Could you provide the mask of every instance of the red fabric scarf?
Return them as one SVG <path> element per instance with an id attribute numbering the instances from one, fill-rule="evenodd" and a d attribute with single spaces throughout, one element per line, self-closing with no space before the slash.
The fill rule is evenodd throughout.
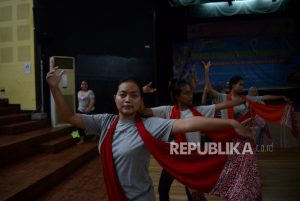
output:
<path id="1" fill-rule="evenodd" d="M 262 104 L 251 100 L 243 96 L 241 96 L 243 99 L 247 101 L 251 110 L 252 115 L 257 115 L 261 117 L 267 121 L 275 124 L 279 124 L 284 125 L 290 128 L 294 137 L 299 137 L 299 130 L 295 113 L 293 108 L 292 105 L 288 104 L 268 105 Z"/>
<path id="2" fill-rule="evenodd" d="M 101 159 L 102 170 L 106 188 L 107 194 L 110 201 L 128 201 L 121 186 L 119 182 L 118 176 L 117 176 L 113 159 L 112 146 L 113 135 L 117 124 L 119 119 L 118 116 L 112 123 L 101 146 L 101 151 L 100 155 Z"/>
<path id="3" fill-rule="evenodd" d="M 251 114 L 249 113 L 236 120 L 240 121 L 240 122 L 252 116 L 253 118 L 256 114 L 268 122 L 272 122 L 271 123 L 284 125 L 290 128 L 293 135 L 298 138 L 299 136 L 299 129 L 297 123 L 296 114 L 295 116 L 294 108 L 289 104 L 267 105 L 260 103 L 254 101 L 249 99 L 244 96 L 239 96 L 248 102 Z M 227 109 L 228 118 L 234 119 L 234 112 L 232 107 Z M 227 100 L 230 101 L 232 100 L 232 95 L 231 93 L 227 95 Z"/>
<path id="4" fill-rule="evenodd" d="M 229 107 L 228 109 L 227 107 L 227 118 L 230 119 L 235 119 L 240 122 L 242 122 L 247 119 L 251 118 L 251 116 L 250 112 L 248 112 L 245 114 L 237 118 L 235 116 L 234 112 L 233 107 Z M 227 101 L 232 101 L 232 95 L 231 93 L 227 95 Z"/>
<path id="5" fill-rule="evenodd" d="M 170 155 L 170 143 L 161 141 L 158 140 L 154 137 L 146 130 L 140 117 L 136 116 L 135 120 L 138 132 L 148 150 L 164 169 L 173 177 L 185 185 L 202 192 L 209 192 L 215 185 L 218 180 L 220 175 L 227 160 L 227 155 L 200 155 L 196 152 L 189 155 Z M 117 176 L 113 159 L 112 148 L 112 141 L 114 132 L 118 121 L 118 116 L 111 125 L 101 146 L 101 154 L 102 169 L 106 186 L 108 197 L 110 201 L 124 201 L 128 200 L 125 195 Z M 231 129 L 225 132 L 223 131 L 211 133 L 207 135 L 212 139 L 218 139 L 223 142 L 232 139 L 238 135 Z M 223 133 L 223 137 L 217 137 L 220 133 Z M 224 133 L 228 133 L 226 137 Z"/>
<path id="6" fill-rule="evenodd" d="M 236 118 L 235 117 L 233 109 L 233 107 L 229 107 L 228 109 L 227 107 L 227 118 L 232 119 Z M 227 95 L 227 101 L 232 101 L 232 94 L 230 93 L 228 94 Z"/>
<path id="7" fill-rule="evenodd" d="M 171 112 L 170 119 L 180 119 L 180 114 L 181 116 L 180 112 L 179 107 L 174 105 Z M 175 142 L 179 143 L 182 142 L 187 142 L 186 135 L 184 134 L 177 134 L 175 137 Z M 193 107 L 191 107 L 189 108 L 194 116 L 202 116 L 202 114 Z"/>

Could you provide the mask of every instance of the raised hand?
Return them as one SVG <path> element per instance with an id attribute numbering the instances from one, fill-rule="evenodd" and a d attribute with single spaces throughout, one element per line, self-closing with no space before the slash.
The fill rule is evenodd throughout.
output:
<path id="1" fill-rule="evenodd" d="M 152 88 L 151 86 L 152 82 L 149 82 L 147 85 L 143 86 L 143 93 L 154 93 L 154 92 L 158 90 L 156 88 Z"/>
<path id="2" fill-rule="evenodd" d="M 204 61 L 201 61 L 205 70 L 209 70 L 209 69 L 211 66 L 211 62 L 209 61 L 205 63 Z"/>
<path id="3" fill-rule="evenodd" d="M 64 72 L 64 70 L 58 70 L 58 67 L 51 67 L 49 72 L 47 73 L 46 78 L 46 79 L 48 83 L 49 87 L 57 87 L 61 79 Z"/>

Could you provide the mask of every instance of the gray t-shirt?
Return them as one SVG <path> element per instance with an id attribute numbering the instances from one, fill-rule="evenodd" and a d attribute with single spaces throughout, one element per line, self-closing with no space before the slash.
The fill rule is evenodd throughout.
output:
<path id="1" fill-rule="evenodd" d="M 150 154 L 146 148 L 137 130 L 134 120 L 128 121 L 123 121 L 119 120 L 113 137 L 112 150 L 117 174 L 121 185 L 127 197 L 130 201 L 155 201 L 155 196 L 151 178 L 148 170 L 150 159 Z M 86 130 L 88 134 L 96 134 L 100 136 L 99 143 L 99 149 L 111 124 L 116 117 L 116 115 L 110 114 L 99 114 L 97 115 L 82 115 L 82 119 Z M 169 120 L 152 117 L 150 118 L 142 118 L 145 127 L 157 140 L 167 141 L 171 132 L 175 120 Z"/>
<path id="2" fill-rule="evenodd" d="M 87 92 L 80 90 L 77 94 L 78 102 L 78 106 L 77 110 L 81 112 L 85 113 L 88 106 L 89 106 L 91 98 L 95 98 L 94 92 L 91 90 L 85 91 Z M 92 111 L 96 108 L 94 107 L 93 106 Z"/>
<path id="3" fill-rule="evenodd" d="M 171 114 L 173 107 L 174 106 L 159 106 L 161 107 L 157 107 L 151 108 L 152 111 L 154 116 L 166 119 L 170 119 Z M 201 106 L 193 107 L 198 111 L 205 117 L 214 117 L 215 109 L 215 105 L 209 105 L 205 106 Z M 186 134 L 186 138 L 188 142 L 201 142 L 201 133 L 199 132 L 189 132 L 187 133 Z M 181 118 L 186 118 L 194 116 L 190 109 L 185 109 L 187 110 L 180 111 L 180 114 Z"/>
<path id="4" fill-rule="evenodd" d="M 247 113 L 248 111 L 248 106 L 247 108 L 246 104 L 240 104 L 242 105 L 235 106 L 233 107 L 233 111 L 236 118 L 237 118 Z M 220 103 L 227 101 L 227 94 L 219 93 L 218 92 L 217 102 Z M 222 111 L 221 109 L 221 117 L 224 118 L 228 118 L 227 109 L 223 109 Z"/>
<path id="5" fill-rule="evenodd" d="M 262 96 L 254 96 L 246 95 L 246 99 L 247 98 L 256 102 L 260 103 L 264 103 L 262 99 Z"/>

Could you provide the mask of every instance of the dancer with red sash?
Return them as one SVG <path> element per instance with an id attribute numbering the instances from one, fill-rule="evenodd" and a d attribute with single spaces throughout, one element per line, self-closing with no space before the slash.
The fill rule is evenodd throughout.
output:
<path id="1" fill-rule="evenodd" d="M 235 76 L 230 79 L 229 84 L 230 92 L 229 94 L 225 94 L 217 92 L 212 86 L 210 82 L 209 75 L 209 68 L 212 66 L 210 61 L 206 63 L 202 61 L 205 71 L 205 81 L 209 91 L 211 95 L 217 99 L 217 102 L 222 102 L 241 98 L 245 100 L 245 103 L 235 107 L 226 109 L 221 111 L 222 117 L 223 118 L 237 119 L 238 118 L 247 118 L 250 116 L 254 119 L 256 115 L 257 115 L 267 121 L 276 124 L 280 124 L 286 126 L 291 129 L 292 134 L 296 137 L 300 136 L 299 135 L 299 131 L 293 106 L 288 98 L 284 96 L 264 95 L 265 96 L 246 97 L 242 96 L 243 91 L 244 87 L 244 79 L 239 76 Z M 262 102 L 260 101 L 277 100 L 280 99 L 286 101 L 286 104 L 268 105 L 260 103 Z M 258 126 L 260 125 L 255 125 L 255 121 L 251 121 L 252 126 Z"/>
<path id="2" fill-rule="evenodd" d="M 60 112 L 62 119 L 76 127 L 86 129 L 88 134 L 95 134 L 99 135 L 99 147 L 102 167 L 108 198 L 111 201 L 124 201 L 128 200 L 147 201 L 151 201 L 155 200 L 155 196 L 151 179 L 148 170 L 150 158 L 150 153 L 166 171 L 179 181 L 186 185 L 203 192 L 209 192 L 213 190 L 223 188 L 224 196 L 229 200 L 234 201 L 241 200 L 248 201 L 259 200 L 250 196 L 250 199 L 242 199 L 249 197 L 245 192 L 239 192 L 235 191 L 236 182 L 248 188 L 256 188 L 256 186 L 248 185 L 248 181 L 240 179 L 241 173 L 232 168 L 231 157 L 226 155 L 215 155 L 201 154 L 194 152 L 189 155 L 171 154 L 171 144 L 167 142 L 170 135 L 198 131 L 213 131 L 213 133 L 208 133 L 209 137 L 213 139 L 223 133 L 228 133 L 226 136 L 231 140 L 236 140 L 239 136 L 252 137 L 254 134 L 254 130 L 243 126 L 235 120 L 229 119 L 219 119 L 200 117 L 195 117 L 171 120 L 152 117 L 148 118 L 142 118 L 137 115 L 137 112 L 141 106 L 143 94 L 141 85 L 135 79 L 126 79 L 120 82 L 116 89 L 114 98 L 118 111 L 118 115 L 110 114 L 87 115 L 74 113 L 63 98 L 58 85 L 64 71 L 52 67 L 46 77 L 49 86 L 59 112 Z M 228 174 L 229 171 L 232 182 L 224 186 L 222 181 Z M 247 153 L 242 157 L 245 158 L 251 153 Z M 237 196 L 231 196 L 233 191 Z M 249 164 L 249 170 L 251 170 L 251 164 Z"/>
<path id="3" fill-rule="evenodd" d="M 256 127 L 256 134 L 257 132 L 256 139 L 256 144 L 257 150 L 261 150 L 263 147 L 265 139 L 266 139 L 265 136 L 270 140 L 272 139 L 270 133 L 269 127 L 266 121 L 262 118 L 257 115 L 252 119 L 254 125 L 258 125 Z M 263 98 L 263 96 L 259 96 L 259 93 L 257 88 L 253 86 L 250 86 L 248 90 L 248 94 L 245 96 L 249 99 L 260 103 L 264 104 L 266 103 L 262 100 Z"/>
<path id="4" fill-rule="evenodd" d="M 193 90 L 191 84 L 184 80 L 179 80 L 175 79 L 171 81 L 169 88 L 171 99 L 175 106 L 161 106 L 152 108 L 148 108 L 144 107 L 138 112 L 145 116 L 151 116 L 158 117 L 166 119 L 173 119 L 188 118 L 194 116 L 201 116 L 213 118 L 216 111 L 237 105 L 242 104 L 243 100 L 228 101 L 221 103 L 213 105 L 205 105 L 197 106 L 193 107 Z M 159 197 L 160 201 L 169 201 L 169 192 L 172 184 L 175 179 L 163 169 L 160 178 L 158 187 Z M 206 142 L 211 141 L 203 134 L 199 132 L 194 133 L 188 133 L 180 134 L 175 136 L 175 142 L 179 143 L 184 142 L 201 143 L 202 146 Z M 152 89 L 149 84 L 143 87 L 143 91 L 146 93 L 150 93 L 154 92 L 153 87 Z M 193 199 L 190 192 L 196 192 L 186 187 L 186 193 L 189 201 L 192 201 Z M 204 193 L 197 192 L 197 200 L 206 200 Z M 174 141 L 173 136 L 168 141 Z"/>

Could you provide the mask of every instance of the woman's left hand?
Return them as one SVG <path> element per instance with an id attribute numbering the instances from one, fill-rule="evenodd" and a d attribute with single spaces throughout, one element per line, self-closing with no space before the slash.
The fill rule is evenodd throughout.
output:
<path id="1" fill-rule="evenodd" d="M 236 121 L 235 120 L 234 127 L 235 131 L 240 135 L 242 136 L 251 138 L 251 139 L 255 138 L 256 134 L 255 128 L 250 127 L 246 126 L 244 126 L 240 123 Z"/>
<path id="2" fill-rule="evenodd" d="M 286 101 L 288 104 L 292 104 L 292 101 L 288 98 L 284 96 L 283 98 L 285 102 Z"/>
<path id="3" fill-rule="evenodd" d="M 152 88 L 151 86 L 152 82 L 149 82 L 147 85 L 143 86 L 143 93 L 152 93 L 156 92 L 157 89 L 156 88 Z"/>

